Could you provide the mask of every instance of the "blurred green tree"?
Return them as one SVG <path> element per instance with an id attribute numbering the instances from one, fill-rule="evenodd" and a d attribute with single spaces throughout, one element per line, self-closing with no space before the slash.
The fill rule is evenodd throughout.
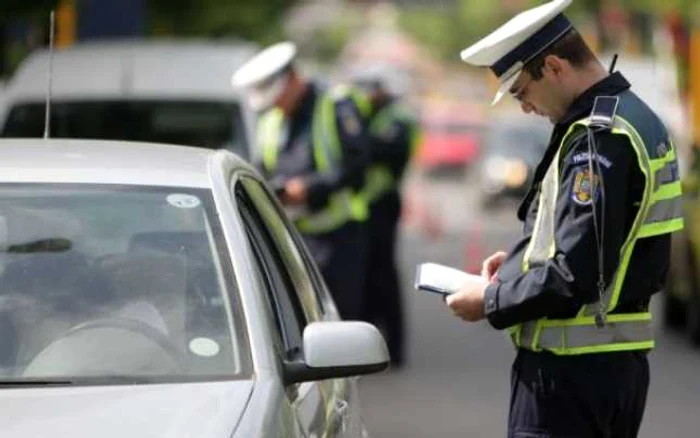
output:
<path id="1" fill-rule="evenodd" d="M 21 19 L 37 19 L 43 16 L 48 24 L 48 15 L 50 10 L 57 4 L 57 0 L 0 0 L 0 78 L 9 73 L 10 68 L 13 63 L 11 59 L 21 55 L 12 56 L 13 48 L 9 47 L 7 38 L 8 34 L 8 28 L 12 20 Z"/>
<path id="2" fill-rule="evenodd" d="M 301 0 L 143 0 L 147 16 L 148 33 L 152 35 L 218 37 L 234 37 L 264 44 L 283 37 L 282 19 L 286 11 Z M 8 73 L 15 64 L 32 48 L 22 44 L 20 49 L 9 46 L 6 40 L 8 26 L 12 23 L 22 22 L 42 30 L 44 23 L 48 23 L 48 15 L 51 9 L 56 7 L 60 0 L 0 0 L 0 77 Z M 46 32 L 40 32 L 38 45 L 42 45 L 46 37 Z"/>
<path id="3" fill-rule="evenodd" d="M 0 22 L 7 22 L 13 18 L 30 15 L 38 13 L 44 13 L 57 3 L 57 0 L 3 0 L 0 4 Z"/>
<path id="4" fill-rule="evenodd" d="M 494 0 L 490 1 L 456 0 L 452 6 L 435 7 L 423 6 L 402 9 L 400 22 L 403 29 L 423 43 L 435 54 L 448 61 L 455 61 L 460 50 L 474 42 L 510 18 L 521 9 L 541 5 L 545 0 L 528 0 L 516 1 Z M 569 9 L 569 13 L 575 17 L 588 17 L 593 20 L 602 39 L 601 46 L 606 48 L 611 42 L 606 40 L 605 24 L 602 12 L 607 8 L 618 6 L 630 17 L 630 23 L 642 40 L 640 44 L 645 48 L 649 46 L 653 36 L 651 30 L 657 19 L 665 17 L 674 11 L 688 16 L 694 5 L 700 4 L 697 0 L 576 0 Z"/>
<path id="5" fill-rule="evenodd" d="M 417 7 L 401 11 L 399 22 L 403 29 L 430 50 L 433 55 L 447 61 L 455 61 L 460 49 L 464 44 L 463 32 L 454 29 L 461 29 L 463 23 L 453 11 L 422 7 Z"/>
<path id="6" fill-rule="evenodd" d="M 159 0 L 148 0 L 147 9 L 150 31 L 156 35 L 167 35 L 217 37 L 235 37 L 265 44 L 280 38 L 283 34 L 282 27 L 282 19 L 285 12 L 299 0 Z"/>

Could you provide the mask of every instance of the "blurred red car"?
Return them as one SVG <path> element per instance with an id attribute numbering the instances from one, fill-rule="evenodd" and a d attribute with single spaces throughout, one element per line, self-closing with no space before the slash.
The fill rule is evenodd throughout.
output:
<path id="1" fill-rule="evenodd" d="M 419 166 L 426 169 L 459 168 L 465 167 L 475 162 L 479 156 L 480 142 L 484 122 L 481 109 L 477 106 L 451 104 L 453 105 L 442 104 L 440 105 L 427 105 L 424 109 L 421 125 L 422 129 L 422 137 L 416 161 Z"/>

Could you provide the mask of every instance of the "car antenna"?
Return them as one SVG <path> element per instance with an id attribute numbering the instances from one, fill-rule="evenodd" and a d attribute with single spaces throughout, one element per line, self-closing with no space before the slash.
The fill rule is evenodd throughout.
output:
<path id="1" fill-rule="evenodd" d="M 52 87 L 53 65 L 54 39 L 55 29 L 55 13 L 53 9 L 50 14 L 50 24 L 49 47 L 49 64 L 47 74 L 47 89 L 46 98 L 45 121 L 45 128 L 43 138 L 48 140 L 50 129 L 50 117 L 51 103 Z"/>

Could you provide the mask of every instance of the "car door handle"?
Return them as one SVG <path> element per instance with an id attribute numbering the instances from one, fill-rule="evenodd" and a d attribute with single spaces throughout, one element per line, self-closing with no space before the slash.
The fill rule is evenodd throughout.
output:
<path id="1" fill-rule="evenodd" d="M 347 418 L 349 411 L 349 406 L 346 400 L 340 399 L 336 399 L 333 410 L 334 410 L 334 414 L 332 415 L 330 428 L 334 434 L 340 432 L 341 434 L 345 433 L 346 429 Z"/>
<path id="2" fill-rule="evenodd" d="M 341 417 L 345 417 L 347 415 L 349 408 L 348 402 L 342 399 L 337 399 L 335 405 L 335 411 L 337 415 Z"/>

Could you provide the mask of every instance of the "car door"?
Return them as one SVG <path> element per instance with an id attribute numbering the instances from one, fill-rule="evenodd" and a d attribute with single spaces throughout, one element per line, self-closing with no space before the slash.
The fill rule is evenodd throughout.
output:
<path id="1" fill-rule="evenodd" d="M 337 314 L 329 297 L 323 295 L 324 291 L 317 279 L 312 279 L 311 273 L 295 232 L 282 216 L 282 212 L 272 199 L 270 194 L 261 183 L 251 176 L 241 176 L 233 183 L 237 204 L 253 247 L 255 248 L 261 269 L 269 279 L 269 299 L 277 324 L 273 329 L 278 332 L 280 341 L 277 350 L 281 360 L 290 359 L 302 353 L 303 330 L 309 322 L 337 319 Z M 359 421 L 353 421 L 354 415 L 348 399 L 356 379 L 334 379 L 315 382 L 305 382 L 287 388 L 287 393 L 301 425 L 309 437 L 357 437 L 361 435 Z"/>
<path id="2" fill-rule="evenodd" d="M 343 430 L 345 430 L 345 436 L 351 437 L 364 436 L 362 433 L 364 426 L 359 397 L 358 377 L 334 380 L 334 390 L 339 401 L 341 410 L 345 407 L 344 421 Z M 319 269 L 313 260 L 301 237 L 294 227 L 290 226 L 287 221 L 291 237 L 294 239 L 304 264 L 315 289 L 319 300 L 323 304 L 324 312 L 324 320 L 341 320 L 340 315 L 326 286 Z"/>

